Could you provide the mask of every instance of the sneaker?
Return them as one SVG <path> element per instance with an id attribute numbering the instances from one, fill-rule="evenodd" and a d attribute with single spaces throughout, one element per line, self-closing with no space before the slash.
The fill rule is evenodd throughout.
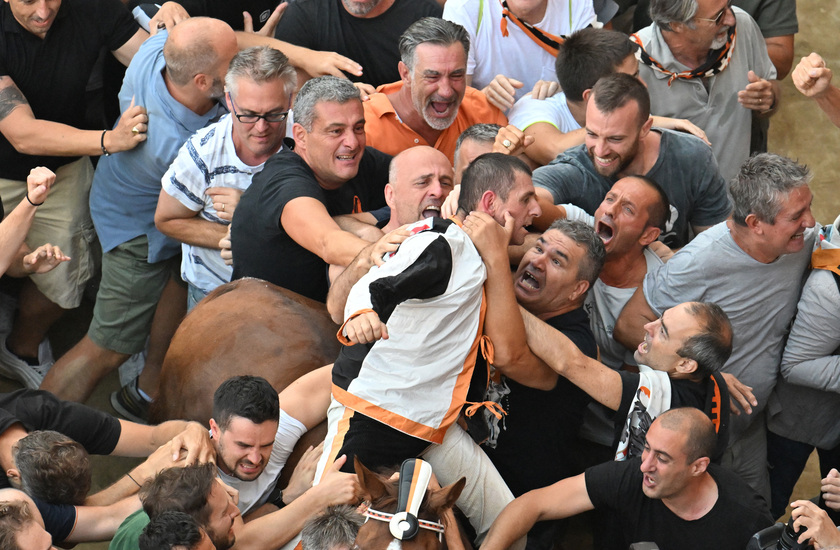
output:
<path id="1" fill-rule="evenodd" d="M 19 381 L 27 388 L 32 389 L 38 389 L 46 374 L 53 365 L 52 359 L 35 366 L 30 365 L 7 349 L 5 336 L 0 343 L 0 374 L 4 377 Z"/>
<path id="2" fill-rule="evenodd" d="M 121 415 L 125 418 L 134 422 L 142 424 L 148 424 L 148 415 L 150 403 L 140 395 L 137 387 L 138 379 L 136 378 L 116 392 L 111 393 L 110 400 L 112 407 Z"/>

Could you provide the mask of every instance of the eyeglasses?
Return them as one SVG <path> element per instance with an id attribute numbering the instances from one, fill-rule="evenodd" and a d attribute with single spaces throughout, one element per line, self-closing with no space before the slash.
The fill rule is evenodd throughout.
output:
<path id="1" fill-rule="evenodd" d="M 239 122 L 249 124 L 258 122 L 260 119 L 264 119 L 268 123 L 277 123 L 285 121 L 290 111 L 261 114 L 239 114 L 237 113 L 235 104 L 229 91 L 227 94 L 232 106 L 233 114 Z"/>
<path id="2" fill-rule="evenodd" d="M 695 19 L 714 23 L 715 26 L 719 26 L 722 24 L 723 20 L 727 13 L 732 7 L 732 0 L 729 0 L 724 8 L 713 18 L 709 18 L 695 17 Z"/>

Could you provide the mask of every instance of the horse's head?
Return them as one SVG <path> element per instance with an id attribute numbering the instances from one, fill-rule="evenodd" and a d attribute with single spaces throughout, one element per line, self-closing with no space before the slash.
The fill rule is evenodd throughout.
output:
<path id="1" fill-rule="evenodd" d="M 452 508 L 464 487 L 465 479 L 463 478 L 448 486 L 435 490 L 427 490 L 418 513 L 420 529 L 414 537 L 401 540 L 394 536 L 389 527 L 392 517 L 397 510 L 398 500 L 398 481 L 391 481 L 366 469 L 356 457 L 355 468 L 364 498 L 370 503 L 366 522 L 359 530 L 356 540 L 356 549 L 363 550 L 436 550 L 442 546 L 443 525 L 439 521 L 444 512 Z"/>

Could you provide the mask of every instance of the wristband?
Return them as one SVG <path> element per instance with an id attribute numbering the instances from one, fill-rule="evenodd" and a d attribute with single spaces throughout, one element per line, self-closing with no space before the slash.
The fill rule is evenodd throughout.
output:
<path id="1" fill-rule="evenodd" d="M 28 202 L 33 206 L 37 207 L 44 204 L 44 201 L 37 203 L 32 202 L 32 201 L 28 196 L 28 192 L 27 190 L 25 197 Z"/>
<path id="2" fill-rule="evenodd" d="M 107 129 L 102 131 L 100 142 L 101 150 L 103 155 L 106 156 L 110 156 L 110 154 L 106 148 L 104 142 L 105 135 L 107 131 Z"/>

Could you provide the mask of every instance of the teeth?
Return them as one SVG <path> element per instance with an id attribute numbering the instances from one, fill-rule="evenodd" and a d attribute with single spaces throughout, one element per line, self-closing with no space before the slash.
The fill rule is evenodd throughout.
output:
<path id="1" fill-rule="evenodd" d="M 608 164 L 612 162 L 612 159 L 604 158 L 596 156 L 595 157 L 596 161 L 602 164 Z"/>
<path id="2" fill-rule="evenodd" d="M 522 282 L 535 289 L 539 289 L 539 283 L 533 275 L 526 271 L 523 274 L 522 278 Z"/>
<path id="3" fill-rule="evenodd" d="M 341 160 L 351 160 L 353 159 L 353 155 L 338 155 L 338 159 Z"/>

